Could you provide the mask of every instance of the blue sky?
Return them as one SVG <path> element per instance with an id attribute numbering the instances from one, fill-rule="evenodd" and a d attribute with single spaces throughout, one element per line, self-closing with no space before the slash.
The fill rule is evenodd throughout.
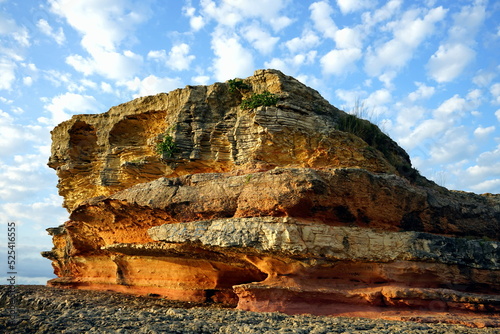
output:
<path id="1" fill-rule="evenodd" d="M 250 76 L 258 68 L 277 68 L 317 90 L 334 105 L 349 112 L 357 102 L 364 105 L 368 117 L 375 122 L 410 154 L 414 165 L 422 174 L 449 188 L 480 193 L 500 193 L 500 3 L 493 1 L 410 1 L 332 0 L 326 1 L 266 0 L 84 0 L 0 0 L 0 222 L 1 236 L 0 284 L 5 284 L 6 264 L 5 236 L 9 220 L 17 223 L 18 282 L 43 284 L 52 274 L 49 260 L 40 259 L 39 252 L 51 249 L 51 240 L 44 229 L 62 224 L 68 216 L 57 193 L 55 172 L 46 166 L 50 151 L 50 129 L 75 114 L 106 112 L 110 107 L 138 97 L 168 91 L 187 85 L 205 84 Z"/>

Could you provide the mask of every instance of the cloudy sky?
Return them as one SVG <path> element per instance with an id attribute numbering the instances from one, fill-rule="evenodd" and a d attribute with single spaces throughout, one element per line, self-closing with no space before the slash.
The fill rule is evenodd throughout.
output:
<path id="1" fill-rule="evenodd" d="M 110 107 L 137 97 L 168 91 L 187 85 L 208 84 L 238 77 L 243 78 L 262 68 L 276 68 L 316 89 L 334 105 L 348 111 L 358 102 L 365 106 L 366 115 L 408 151 L 416 168 L 424 175 L 449 188 L 480 193 L 500 193 L 500 5 L 497 1 L 434 0 L 420 1 L 325 0 L 321 1 L 281 0 L 0 0 L 0 186 L 1 284 L 6 284 L 6 240 L 7 222 L 14 221 L 17 225 L 18 283 L 43 283 L 52 276 L 50 261 L 40 258 L 39 252 L 51 249 L 51 240 L 44 229 L 62 224 L 68 218 L 57 193 L 55 172 L 46 166 L 50 150 L 50 129 L 75 114 L 106 112 Z"/>

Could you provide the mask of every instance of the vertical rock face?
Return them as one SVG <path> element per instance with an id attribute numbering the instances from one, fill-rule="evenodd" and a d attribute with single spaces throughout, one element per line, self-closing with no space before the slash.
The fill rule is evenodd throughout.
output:
<path id="1" fill-rule="evenodd" d="M 374 315 L 402 312 L 436 314 L 451 310 L 462 313 L 500 312 L 500 196 L 452 192 L 438 186 L 418 175 L 405 152 L 374 125 L 346 114 L 331 105 L 312 89 L 278 71 L 260 69 L 252 77 L 206 86 L 188 87 L 165 94 L 141 98 L 118 106 L 100 115 L 78 115 L 56 127 L 52 133 L 53 143 L 49 166 L 55 169 L 59 177 L 59 189 L 71 219 L 60 227 L 47 230 L 53 236 L 54 248 L 42 255 L 51 259 L 57 277 L 48 284 L 75 288 L 106 289 L 136 293 L 153 293 L 176 299 L 229 303 L 248 310 Z M 270 97 L 267 102 L 251 104 L 258 96 Z M 163 142 L 163 151 L 158 153 L 157 146 Z"/>

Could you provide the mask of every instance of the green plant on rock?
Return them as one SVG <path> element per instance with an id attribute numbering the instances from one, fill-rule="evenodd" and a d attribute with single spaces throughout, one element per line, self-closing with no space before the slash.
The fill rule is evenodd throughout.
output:
<path id="1" fill-rule="evenodd" d="M 271 93 L 267 91 L 264 92 L 260 94 L 254 94 L 250 97 L 242 101 L 241 105 L 239 106 L 243 109 L 252 109 L 256 108 L 260 106 L 271 106 L 276 105 L 278 99 L 277 95 Z"/>
<path id="2" fill-rule="evenodd" d="M 228 84 L 229 88 L 228 89 L 230 93 L 234 93 L 237 91 L 241 93 L 242 91 L 246 91 L 251 89 L 251 86 L 245 83 L 243 80 L 239 79 L 230 79 L 229 81 L 228 79 Z"/>
<path id="3" fill-rule="evenodd" d="M 351 133 L 361 138 L 369 145 L 375 148 L 379 149 L 383 148 L 382 142 L 384 142 L 387 136 L 380 130 L 378 126 L 366 119 L 372 119 L 372 113 L 369 113 L 365 107 L 364 103 L 356 100 L 351 112 L 341 115 L 337 122 L 336 128 L 341 131 Z"/>
<path id="4" fill-rule="evenodd" d="M 337 130 L 350 133 L 362 139 L 368 144 L 371 149 L 375 149 L 381 152 L 390 164 L 395 167 L 398 172 L 403 176 L 412 181 L 418 181 L 420 174 L 417 169 L 412 168 L 411 163 L 401 155 L 406 152 L 397 150 L 397 146 L 378 126 L 363 118 L 373 119 L 373 114 L 368 112 L 363 104 L 357 100 L 351 113 L 345 113 L 339 116 L 336 126 Z"/>
<path id="5" fill-rule="evenodd" d="M 368 144 L 376 148 L 380 148 L 380 144 L 385 140 L 386 135 L 374 124 L 366 120 L 360 118 L 355 115 L 349 114 L 343 114 L 338 120 L 337 125 L 337 129 L 344 132 L 348 132 L 353 134 L 361 138 Z"/>
<path id="6" fill-rule="evenodd" d="M 163 136 L 163 140 L 157 144 L 156 149 L 157 154 L 158 154 L 163 158 L 172 158 L 177 149 L 176 145 L 172 136 L 168 134 L 167 134 Z"/>

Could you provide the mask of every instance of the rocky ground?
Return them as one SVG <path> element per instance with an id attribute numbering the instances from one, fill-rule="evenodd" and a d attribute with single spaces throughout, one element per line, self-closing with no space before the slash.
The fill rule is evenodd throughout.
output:
<path id="1" fill-rule="evenodd" d="M 302 315 L 291 316 L 278 313 L 259 313 L 240 311 L 213 305 L 168 301 L 154 296 L 142 297 L 131 296 L 112 292 L 104 292 L 77 290 L 65 290 L 40 286 L 0 286 L 0 333 L 222 333 L 383 333 L 500 333 L 499 328 L 472 328 L 450 324 L 407 322 L 357 318 L 325 317 Z"/>

